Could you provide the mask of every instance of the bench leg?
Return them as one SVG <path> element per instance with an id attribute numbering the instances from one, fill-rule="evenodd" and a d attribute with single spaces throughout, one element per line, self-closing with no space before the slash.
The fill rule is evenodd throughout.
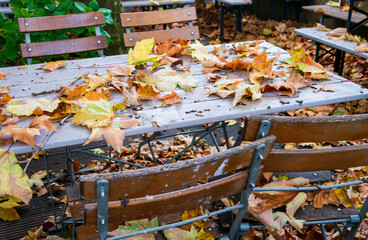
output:
<path id="1" fill-rule="evenodd" d="M 242 18 L 243 10 L 243 6 L 237 6 L 236 9 L 236 31 L 237 33 L 242 31 Z"/>
<path id="2" fill-rule="evenodd" d="M 315 58 L 315 62 L 319 63 L 317 62 L 319 62 L 319 58 L 320 44 L 319 42 L 315 42 L 316 44 L 316 49 Z"/>
<path id="3" fill-rule="evenodd" d="M 221 7 L 220 14 L 221 15 L 220 20 L 220 38 L 221 44 L 224 40 L 224 13 L 225 15 L 224 10 L 224 5 L 225 4 L 221 3 Z"/>
<path id="4" fill-rule="evenodd" d="M 334 70 L 337 74 L 341 76 L 343 71 L 344 60 L 345 56 L 345 52 L 343 52 L 340 50 L 336 49 L 335 57 Z"/>

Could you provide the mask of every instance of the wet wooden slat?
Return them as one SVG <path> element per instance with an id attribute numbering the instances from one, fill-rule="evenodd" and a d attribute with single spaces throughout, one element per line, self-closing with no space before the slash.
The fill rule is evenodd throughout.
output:
<path id="1" fill-rule="evenodd" d="M 18 18 L 19 31 L 23 33 L 28 32 L 35 32 L 64 29 L 85 27 L 102 25 L 105 23 L 104 19 L 103 12 L 99 11 L 100 12 L 95 12 L 76 14 L 65 15 L 53 16 L 40 17 L 26 18 Z"/>
<path id="2" fill-rule="evenodd" d="M 368 165 L 368 144 L 364 144 L 364 145 L 317 149 L 300 149 L 282 150 L 278 149 L 272 151 L 268 158 L 263 161 L 264 167 L 264 171 L 271 172 L 295 172 L 316 171 L 336 169 L 342 169 Z"/>
<path id="3" fill-rule="evenodd" d="M 21 50 L 23 58 L 30 58 L 34 57 L 55 55 L 62 54 L 89 51 L 97 50 L 106 48 L 107 46 L 106 36 L 104 34 L 100 36 L 95 36 L 80 38 L 64 40 L 48 42 L 24 43 L 21 44 Z"/>
<path id="4" fill-rule="evenodd" d="M 144 197 L 136 199 L 130 199 L 128 204 L 124 206 L 121 201 L 109 202 L 109 222 L 111 223 L 152 217 L 167 214 L 181 212 L 191 208 L 218 200 L 224 197 L 233 195 L 242 191 L 245 187 L 248 171 L 243 171 L 231 176 L 212 182 L 178 191 L 157 195 Z M 84 211 L 85 215 L 85 223 L 93 225 L 97 224 L 97 204 L 87 204 Z"/>
<path id="5" fill-rule="evenodd" d="M 198 181 L 205 180 L 211 177 L 220 175 L 238 170 L 247 166 L 251 163 L 254 150 L 259 144 L 265 143 L 267 147 L 264 155 L 265 159 L 273 145 L 274 137 L 268 137 L 255 142 L 215 154 L 191 160 L 150 168 L 124 172 L 104 174 L 98 174 L 82 176 L 80 178 L 81 194 L 86 200 L 91 199 L 96 199 L 96 181 L 103 179 L 109 179 L 109 200 L 113 201 L 117 200 L 137 198 L 177 190 L 194 184 Z"/>
<path id="6" fill-rule="evenodd" d="M 180 39 L 185 40 L 190 40 L 199 39 L 200 36 L 198 26 L 193 26 L 195 27 L 187 27 L 171 29 L 141 32 L 127 33 L 124 34 L 124 43 L 126 47 L 133 47 L 137 41 L 141 41 L 141 40 L 150 38 L 154 38 L 155 42 L 156 43 L 160 43 L 164 42 L 169 39 L 173 39 L 175 41 L 180 38 Z"/>
<path id="7" fill-rule="evenodd" d="M 291 117 L 269 116 L 252 116 L 247 119 L 246 129 L 243 140 L 255 140 L 259 125 L 262 120 L 268 120 L 271 122 L 271 126 L 269 134 L 277 136 L 277 142 L 285 143 L 334 141 L 347 140 L 354 140 L 366 138 L 368 137 L 368 114 L 362 114 L 360 115 L 340 116 L 318 117 Z"/>
<path id="8" fill-rule="evenodd" d="M 183 8 L 167 10 L 157 11 L 136 12 L 130 13 L 123 13 L 120 15 L 121 19 L 122 27 L 136 27 L 141 26 L 156 25 L 172 23 L 187 22 L 192 21 L 197 19 L 197 16 L 195 7 L 190 7 L 188 8 Z"/>

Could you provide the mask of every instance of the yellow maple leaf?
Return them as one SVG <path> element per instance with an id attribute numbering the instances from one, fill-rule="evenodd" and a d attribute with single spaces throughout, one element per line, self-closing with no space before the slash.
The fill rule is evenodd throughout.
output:
<path id="1" fill-rule="evenodd" d="M 136 43 L 134 49 L 130 49 L 128 55 L 128 62 L 133 65 L 137 66 L 148 62 L 153 62 L 157 61 L 157 56 L 151 55 L 150 54 L 154 46 L 154 38 L 150 38 L 152 39 L 145 39 Z"/>
<path id="2" fill-rule="evenodd" d="M 77 111 L 75 115 L 71 120 L 73 122 L 77 124 L 78 125 L 85 125 L 89 128 L 93 128 L 104 127 L 108 126 L 112 121 L 112 119 L 115 115 L 114 111 L 113 110 L 113 103 L 103 99 L 102 99 L 98 101 L 92 101 L 86 100 L 85 102 L 87 106 L 87 108 L 83 108 Z"/>

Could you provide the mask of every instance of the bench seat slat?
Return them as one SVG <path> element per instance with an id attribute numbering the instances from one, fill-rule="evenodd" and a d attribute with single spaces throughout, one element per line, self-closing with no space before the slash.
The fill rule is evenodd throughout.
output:
<path id="1" fill-rule="evenodd" d="M 63 40 L 46 42 L 24 43 L 21 46 L 22 58 L 30 58 L 34 57 L 55 55 L 87 51 L 99 50 L 107 47 L 107 41 L 105 35 L 101 35 L 99 36 L 95 36 L 80 38 Z M 28 50 L 31 49 L 31 51 Z"/>

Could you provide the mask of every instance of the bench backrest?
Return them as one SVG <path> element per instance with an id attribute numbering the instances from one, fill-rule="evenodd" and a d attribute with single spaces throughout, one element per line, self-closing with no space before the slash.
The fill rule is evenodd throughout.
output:
<path id="1" fill-rule="evenodd" d="M 34 57 L 46 56 L 64 54 L 88 51 L 99 50 L 99 56 L 103 55 L 102 49 L 106 48 L 107 46 L 106 36 L 101 34 L 99 26 L 105 24 L 103 12 L 89 12 L 91 13 L 86 13 L 66 15 L 41 17 L 27 18 L 18 18 L 19 31 L 26 34 L 26 43 L 21 44 L 21 52 L 23 58 L 28 58 L 28 63 L 31 63 L 30 59 Z M 95 25 L 96 36 L 87 37 L 64 40 L 31 43 L 30 33 L 35 32 L 58 30 L 85 27 L 91 27 Z"/>
<path id="2" fill-rule="evenodd" d="M 150 218 L 161 215 L 180 212 L 244 191 L 247 185 L 254 183 L 257 178 L 260 162 L 258 166 L 253 166 L 258 159 L 254 160 L 256 154 L 261 149 L 262 156 L 266 159 L 276 137 L 270 136 L 251 143 L 218 153 L 191 160 L 155 167 L 123 172 L 80 176 L 80 183 L 81 195 L 84 200 L 93 200 L 97 199 L 97 203 L 89 203 L 84 205 L 74 206 L 73 215 L 83 212 L 84 216 L 84 223 L 90 227 L 77 228 L 78 237 L 90 236 L 91 229 L 95 230 L 100 223 L 99 218 L 102 214 L 97 214 L 99 210 L 99 199 L 102 187 L 108 196 L 108 207 L 106 204 L 106 217 L 108 211 L 108 224 L 120 224 L 125 221 L 146 218 Z M 227 174 L 227 176 L 214 181 L 207 182 L 210 178 L 222 176 Z"/>
<path id="3" fill-rule="evenodd" d="M 156 43 L 162 43 L 172 38 L 175 42 L 179 38 L 183 40 L 190 40 L 199 39 L 199 33 L 198 26 L 193 26 L 192 21 L 197 20 L 196 7 L 184 7 L 184 8 L 156 11 L 137 12 L 129 13 L 121 13 L 121 19 L 122 27 L 126 28 L 126 33 L 124 33 L 124 42 L 126 47 L 133 47 L 137 41 L 154 37 Z M 131 29 L 133 27 L 152 26 L 159 25 L 163 25 L 175 23 L 182 23 L 184 22 L 188 22 L 188 27 L 174 28 L 159 30 L 146 31 L 138 32 L 132 32 Z"/>
<path id="4" fill-rule="evenodd" d="M 277 142 L 288 143 L 322 142 L 352 140 L 363 139 L 368 137 L 368 114 L 362 114 L 360 115 L 324 117 L 291 117 L 269 116 L 262 115 L 249 117 L 246 122 L 243 140 L 251 141 L 268 134 L 276 136 Z M 337 169 L 368 165 L 368 144 L 363 145 L 315 149 L 273 149 L 268 158 L 263 161 L 264 167 L 264 171 L 277 172 L 284 172 L 313 171 Z M 262 134 L 262 129 L 266 131 Z M 269 126 L 269 130 L 267 131 L 267 126 Z"/>

